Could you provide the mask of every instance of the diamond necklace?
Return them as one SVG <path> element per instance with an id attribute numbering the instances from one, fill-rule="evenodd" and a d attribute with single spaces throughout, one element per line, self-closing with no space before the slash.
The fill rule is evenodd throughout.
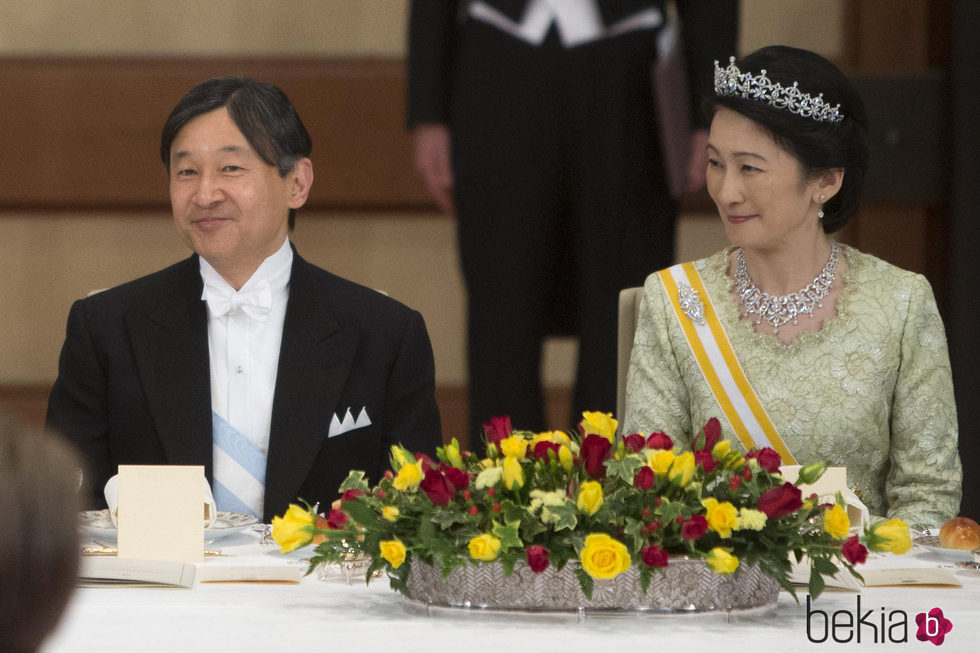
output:
<path id="1" fill-rule="evenodd" d="M 752 281 L 747 272 L 742 248 L 738 251 L 735 278 L 735 291 L 747 315 L 756 315 L 760 318 L 753 323 L 758 326 L 763 318 L 774 327 L 774 333 L 778 333 L 779 327 L 790 322 L 797 326 L 799 314 L 807 314 L 811 319 L 814 307 L 822 307 L 822 299 L 827 296 L 832 284 L 838 259 L 838 246 L 836 242 L 831 241 L 831 250 L 828 262 L 812 282 L 800 291 L 781 296 L 774 296 L 759 289 Z"/>

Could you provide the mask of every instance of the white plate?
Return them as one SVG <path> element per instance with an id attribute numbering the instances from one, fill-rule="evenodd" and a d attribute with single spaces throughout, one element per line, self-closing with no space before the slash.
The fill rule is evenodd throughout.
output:
<path id="1" fill-rule="evenodd" d="M 913 538 L 912 543 L 928 550 L 932 553 L 945 560 L 953 562 L 972 562 L 974 551 L 968 550 L 945 548 L 940 544 L 938 536 L 927 535 Z"/>
<path id="2" fill-rule="evenodd" d="M 241 531 L 258 522 L 257 518 L 250 515 L 226 511 L 218 511 L 217 517 L 208 528 L 204 529 L 204 536 L 206 540 L 216 540 Z M 85 511 L 80 512 L 80 522 L 82 530 L 92 536 L 102 541 L 115 541 L 117 528 L 112 524 L 108 509 Z"/>

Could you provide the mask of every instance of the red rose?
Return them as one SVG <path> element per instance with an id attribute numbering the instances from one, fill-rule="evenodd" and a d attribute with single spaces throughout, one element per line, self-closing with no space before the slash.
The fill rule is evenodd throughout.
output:
<path id="1" fill-rule="evenodd" d="M 647 441 L 647 446 L 652 449 L 659 449 L 668 450 L 673 448 L 673 443 L 669 436 L 662 432 L 657 432 L 650 435 Z"/>
<path id="2" fill-rule="evenodd" d="M 777 473 L 782 463 L 780 455 L 774 450 L 768 447 L 765 447 L 759 450 L 754 450 L 747 453 L 745 457 L 747 459 L 755 458 L 758 462 L 760 467 L 769 473 Z"/>
<path id="3" fill-rule="evenodd" d="M 511 436 L 512 432 L 510 416 L 492 417 L 489 422 L 483 424 L 484 434 L 488 443 L 497 443 Z"/>
<path id="4" fill-rule="evenodd" d="M 732 476 L 729 482 L 730 489 L 733 490 L 737 489 L 740 485 L 743 479 L 739 476 Z"/>
<path id="5" fill-rule="evenodd" d="M 432 502 L 435 506 L 446 506 L 453 498 L 456 490 L 453 484 L 440 472 L 434 468 L 430 468 L 425 471 L 424 477 L 418 486 Z"/>
<path id="6" fill-rule="evenodd" d="M 643 490 L 649 490 L 653 487 L 655 480 L 655 472 L 649 467 L 645 465 L 637 472 L 634 481 L 634 486 Z"/>
<path id="7" fill-rule="evenodd" d="M 668 553 L 657 545 L 650 545 L 645 547 L 641 551 L 641 556 L 644 563 L 650 567 L 668 567 Z"/>
<path id="8" fill-rule="evenodd" d="M 706 533 L 707 529 L 707 523 L 706 518 L 702 515 L 693 515 L 690 519 L 681 525 L 681 534 L 684 539 L 691 541 L 696 540 Z"/>
<path id="9" fill-rule="evenodd" d="M 526 562 L 533 572 L 538 573 L 543 572 L 549 565 L 549 550 L 542 546 L 535 545 L 526 547 Z"/>
<path id="10" fill-rule="evenodd" d="M 438 463 L 425 453 L 416 453 L 415 456 L 416 460 L 422 462 L 422 468 L 423 472 L 427 472 L 429 469 L 438 470 L 441 463 Z"/>
<path id="11" fill-rule="evenodd" d="M 605 469 L 604 462 L 610 455 L 611 444 L 605 437 L 595 434 L 590 434 L 585 439 L 580 448 L 580 455 L 584 462 L 587 474 L 592 478 L 602 478 L 605 474 Z"/>
<path id="12" fill-rule="evenodd" d="M 456 490 L 466 490 L 470 480 L 469 474 L 465 471 L 454 467 L 447 467 L 444 471 L 446 479 L 454 486 Z"/>
<path id="13" fill-rule="evenodd" d="M 541 441 L 534 445 L 533 456 L 538 459 L 548 460 L 548 451 L 553 451 L 557 460 L 557 456 L 560 449 L 561 445 L 555 442 Z"/>
<path id="14" fill-rule="evenodd" d="M 796 486 L 786 481 L 783 485 L 769 489 L 762 494 L 758 501 L 758 508 L 770 518 L 778 518 L 794 512 L 802 506 L 802 493 Z"/>
<path id="15" fill-rule="evenodd" d="M 867 550 L 865 546 L 859 542 L 857 535 L 852 535 L 842 546 L 842 553 L 846 560 L 853 565 L 865 563 L 867 556 Z"/>
<path id="16" fill-rule="evenodd" d="M 335 508 L 330 510 L 327 517 L 327 523 L 326 525 L 328 529 L 341 529 L 351 518 L 343 511 Z"/>
<path id="17" fill-rule="evenodd" d="M 742 468 L 742 477 L 747 481 L 751 480 L 753 475 L 750 467 L 747 465 Z"/>
<path id="18" fill-rule="evenodd" d="M 342 494 L 341 501 L 347 501 L 356 500 L 360 496 L 364 496 L 364 492 L 360 490 L 356 489 L 348 489 Z"/>
<path id="19" fill-rule="evenodd" d="M 717 462 L 714 459 L 710 451 L 705 449 L 694 451 L 695 464 L 701 466 L 706 473 L 712 471 L 717 466 Z"/>
<path id="20" fill-rule="evenodd" d="M 646 439 L 641 435 L 637 433 L 633 433 L 624 438 L 624 444 L 627 449 L 631 450 L 635 453 L 639 453 L 646 445 Z"/>
<path id="21" fill-rule="evenodd" d="M 695 448 L 711 451 L 714 446 L 721 438 L 721 429 L 719 420 L 713 417 L 703 426 L 703 445 Z M 696 438 L 695 443 L 701 439 L 700 435 Z"/>

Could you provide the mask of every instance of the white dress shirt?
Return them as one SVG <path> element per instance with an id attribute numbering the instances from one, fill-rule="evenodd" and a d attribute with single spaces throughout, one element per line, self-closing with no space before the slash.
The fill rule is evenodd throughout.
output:
<path id="1" fill-rule="evenodd" d="M 210 295 L 244 295 L 267 283 L 271 292 L 271 304 L 263 319 L 250 316 L 245 310 L 233 309 L 223 316 L 215 316 L 209 303 L 208 332 L 210 362 L 212 410 L 266 455 L 268 451 L 273 401 L 293 257 L 288 237 L 277 252 L 266 259 L 237 293 L 204 259 L 200 259 L 201 274 L 204 281 L 203 301 Z"/>
<path id="2" fill-rule="evenodd" d="M 487 3 L 477 0 L 470 5 L 469 13 L 472 18 L 488 23 L 529 44 L 538 46 L 543 43 L 553 22 L 563 45 L 569 48 L 640 29 L 650 29 L 658 27 L 663 23 L 663 15 L 657 7 L 650 7 L 609 26 L 604 26 L 595 0 L 530 0 L 521 21 L 515 22 Z"/>

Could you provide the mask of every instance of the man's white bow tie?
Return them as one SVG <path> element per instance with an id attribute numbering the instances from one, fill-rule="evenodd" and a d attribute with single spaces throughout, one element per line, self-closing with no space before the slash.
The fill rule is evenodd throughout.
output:
<path id="1" fill-rule="evenodd" d="M 272 307 L 272 294 L 270 285 L 267 279 L 263 279 L 254 286 L 244 291 L 234 291 L 227 287 L 206 286 L 205 297 L 211 316 L 218 317 L 235 314 L 241 311 L 256 321 L 264 322 Z"/>

